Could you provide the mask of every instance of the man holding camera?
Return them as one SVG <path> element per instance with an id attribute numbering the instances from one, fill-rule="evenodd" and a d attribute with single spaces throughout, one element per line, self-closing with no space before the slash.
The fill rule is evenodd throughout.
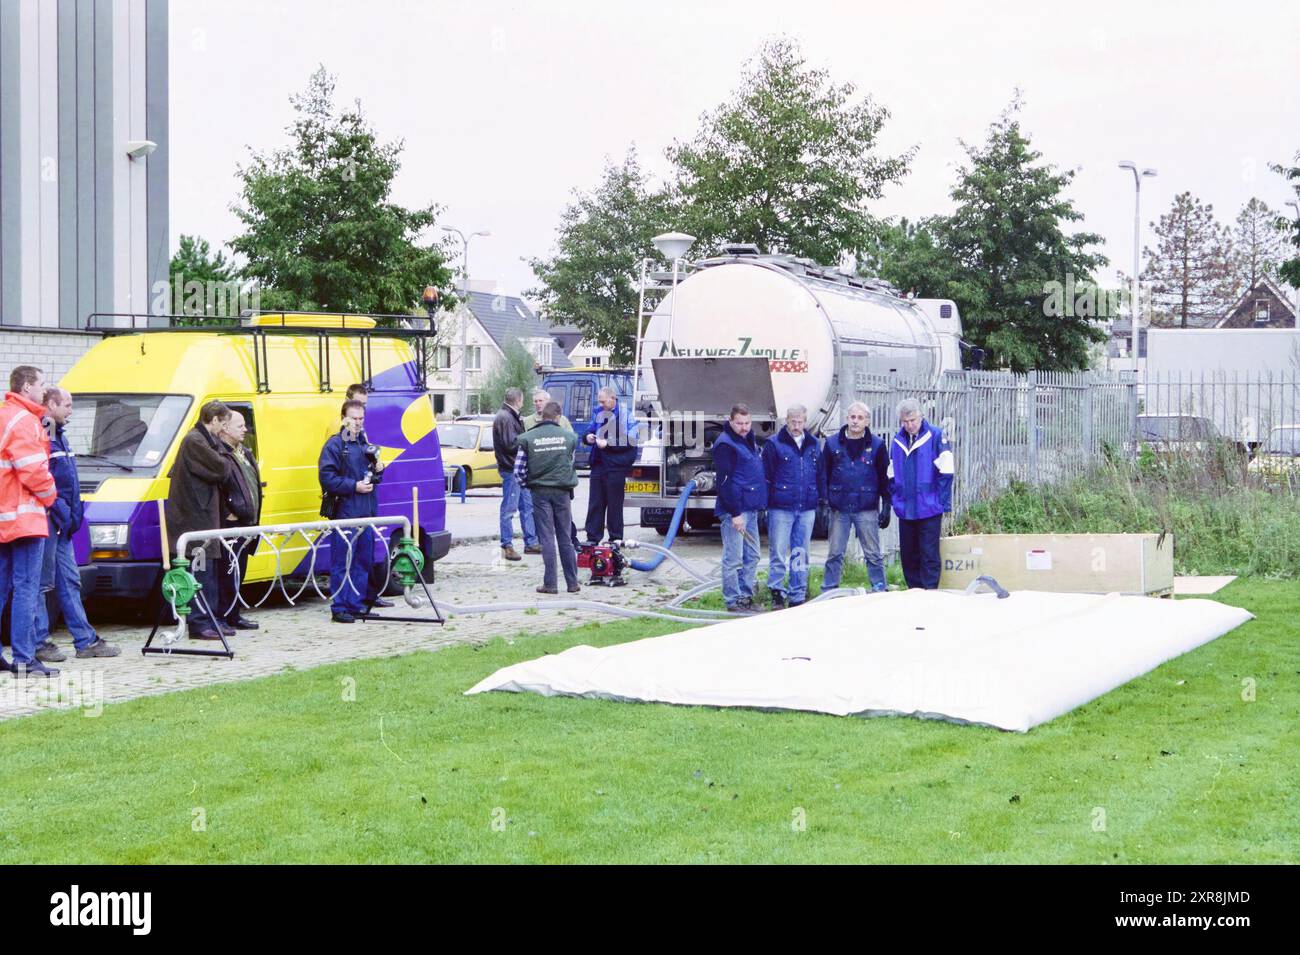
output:
<path id="1" fill-rule="evenodd" d="M 377 516 L 378 506 L 375 493 L 384 466 L 378 457 L 378 448 L 364 441 L 365 405 L 356 399 L 343 404 L 343 424 L 339 433 L 330 437 L 323 447 L 318 464 L 318 475 L 325 502 L 321 515 L 335 520 Z M 367 598 L 376 540 L 372 527 L 335 530 L 331 542 L 331 570 L 332 618 L 334 622 L 350 624 L 372 604 Z"/>

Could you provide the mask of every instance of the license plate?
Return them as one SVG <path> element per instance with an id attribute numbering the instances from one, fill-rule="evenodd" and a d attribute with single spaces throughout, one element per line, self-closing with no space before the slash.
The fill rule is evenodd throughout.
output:
<path id="1" fill-rule="evenodd" d="M 625 492 L 636 493 L 658 494 L 660 489 L 660 484 L 656 481 L 625 481 Z"/>

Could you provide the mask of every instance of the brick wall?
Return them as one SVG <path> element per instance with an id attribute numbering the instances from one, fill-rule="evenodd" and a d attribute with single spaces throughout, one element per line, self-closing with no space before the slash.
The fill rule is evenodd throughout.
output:
<path id="1" fill-rule="evenodd" d="M 22 327 L 0 328 L 0 391 L 7 389 L 8 374 L 13 367 L 20 364 L 30 364 L 42 368 L 49 383 L 57 383 L 90 348 L 101 340 L 100 335 L 67 332 L 43 331 L 39 329 Z"/>

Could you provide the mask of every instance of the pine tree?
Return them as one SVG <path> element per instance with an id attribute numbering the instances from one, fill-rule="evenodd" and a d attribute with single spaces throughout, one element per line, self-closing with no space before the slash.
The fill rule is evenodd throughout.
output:
<path id="1" fill-rule="evenodd" d="M 1211 204 L 1204 204 L 1187 192 L 1176 195 L 1170 210 L 1153 225 L 1158 241 L 1157 249 L 1143 248 L 1148 261 L 1141 277 L 1150 287 L 1153 326 L 1209 327 L 1223 315 L 1233 300 L 1232 244 L 1228 229 L 1217 221 Z"/>
<path id="2" fill-rule="evenodd" d="M 1233 261 L 1234 296 L 1239 296 L 1251 289 L 1265 277 L 1276 278 L 1279 263 L 1284 257 L 1284 236 L 1277 226 L 1277 213 L 1266 204 L 1253 196 L 1240 211 L 1232 234 L 1234 250 Z"/>

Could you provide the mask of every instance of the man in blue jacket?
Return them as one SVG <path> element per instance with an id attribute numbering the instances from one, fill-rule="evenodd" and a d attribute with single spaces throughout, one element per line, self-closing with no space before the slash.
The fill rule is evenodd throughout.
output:
<path id="1" fill-rule="evenodd" d="M 938 589 L 941 569 L 939 546 L 943 513 L 951 512 L 951 492 L 954 470 L 954 460 L 949 442 L 942 432 L 923 418 L 920 403 L 915 399 L 905 399 L 897 405 L 900 427 L 890 446 L 890 471 L 893 508 L 899 518 L 900 556 L 908 588 Z"/>
<path id="2" fill-rule="evenodd" d="M 887 588 L 879 537 L 880 530 L 887 528 L 890 520 L 890 490 L 888 480 L 888 455 L 884 439 L 873 434 L 868 427 L 869 409 L 862 402 L 853 402 L 846 410 L 844 426 L 827 438 L 823 451 L 825 496 L 830 509 L 828 551 L 822 590 L 831 590 L 839 587 L 846 548 L 851 534 L 855 534 L 862 548 L 872 591 L 883 591 Z"/>
<path id="3" fill-rule="evenodd" d="M 767 516 L 769 543 L 768 587 L 771 592 L 773 609 L 803 604 L 806 598 L 809 548 L 818 504 L 825 496 L 822 452 L 817 438 L 804 432 L 808 413 L 803 405 L 792 405 L 787 409 L 786 424 L 775 437 L 764 444 L 761 453 L 767 487 Z"/>
<path id="4" fill-rule="evenodd" d="M 629 411 L 618 404 L 617 397 L 612 388 L 604 387 L 597 392 L 597 404 L 584 440 L 590 446 L 589 502 L 585 528 L 587 543 L 600 543 L 607 527 L 610 540 L 621 540 L 624 532 L 623 515 L 625 479 L 637 456 L 638 423 Z"/>
<path id="5" fill-rule="evenodd" d="M 322 492 L 331 503 L 327 509 L 329 520 L 378 516 L 378 503 L 375 491 L 381 480 L 383 463 L 367 454 L 363 435 L 365 404 L 356 400 L 348 400 L 343 405 L 344 420 L 341 430 L 326 441 L 318 461 L 318 476 Z M 368 610 L 367 595 L 376 542 L 373 527 L 333 530 L 331 538 L 331 608 L 333 622 L 349 624 Z"/>
<path id="6" fill-rule="evenodd" d="M 45 540 L 41 589 L 43 595 L 52 592 L 72 637 L 77 658 L 114 657 L 120 655 L 120 647 L 108 643 L 99 637 L 87 618 L 82 600 L 80 574 L 73 548 L 72 537 L 82 524 L 84 513 L 75 458 L 64 430 L 73 410 L 72 396 L 65 390 L 54 386 L 46 390 L 43 400 L 47 414 L 45 421 L 51 444 L 49 468 L 56 484 L 57 498 L 48 511 L 49 535 Z M 67 657 L 50 638 L 51 623 L 46 598 L 36 604 L 35 633 L 36 658 L 44 662 L 61 662 Z"/>
<path id="7" fill-rule="evenodd" d="M 738 403 L 732 407 L 728 419 L 712 448 L 717 487 L 715 513 L 721 520 L 723 549 L 721 586 L 727 611 L 751 611 L 757 571 L 759 530 L 758 512 L 767 507 L 767 487 L 760 450 L 752 431 L 752 419 L 747 405 Z"/>

